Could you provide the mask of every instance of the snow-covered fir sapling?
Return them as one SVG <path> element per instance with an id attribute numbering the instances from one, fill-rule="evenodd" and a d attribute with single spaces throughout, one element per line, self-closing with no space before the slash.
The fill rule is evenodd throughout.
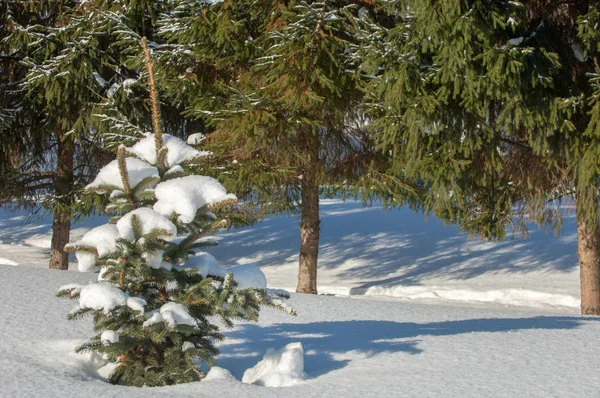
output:
<path id="1" fill-rule="evenodd" d="M 80 241 L 70 244 L 70 250 L 75 251 L 80 271 L 99 270 L 98 282 L 82 286 L 70 285 L 61 288 L 57 295 L 79 300 L 79 304 L 69 315 L 69 320 L 92 314 L 96 334 L 91 340 L 78 347 L 77 351 L 92 351 L 100 355 L 108 362 L 104 370 L 111 382 L 135 386 L 160 386 L 201 380 L 204 376 L 199 365 L 203 362 L 212 365 L 218 352 L 214 343 L 224 337 L 209 319 L 221 319 L 228 328 L 235 319 L 257 321 L 260 306 L 270 306 L 294 313 L 283 301 L 287 296 L 267 293 L 265 276 L 257 267 L 247 266 L 233 267 L 230 272 L 220 266 L 212 255 L 198 250 L 215 243 L 207 237 L 228 223 L 215 215 L 236 204 L 236 200 L 215 178 L 186 174 L 186 164 L 209 153 L 197 151 L 176 137 L 161 133 L 156 92 L 148 48 L 143 40 L 152 99 L 154 132 L 128 148 L 120 146 L 116 159 L 104 167 L 87 189 L 108 196 L 109 203 L 105 209 L 112 217 L 109 223 L 90 230 Z"/>

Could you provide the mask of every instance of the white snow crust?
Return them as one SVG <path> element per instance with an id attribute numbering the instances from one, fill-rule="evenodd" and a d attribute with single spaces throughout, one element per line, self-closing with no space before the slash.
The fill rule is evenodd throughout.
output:
<path id="1" fill-rule="evenodd" d="M 156 187 L 155 192 L 157 201 L 154 205 L 154 210 L 163 215 L 169 217 L 174 213 L 179 215 L 179 220 L 184 223 L 190 223 L 195 218 L 197 210 L 205 206 L 236 198 L 235 194 L 228 194 L 223 186 L 215 179 L 211 177 L 193 175 L 173 179 L 159 183 Z"/>
<path id="2" fill-rule="evenodd" d="M 165 303 L 159 310 L 148 314 L 151 315 L 149 319 L 143 323 L 143 326 L 147 327 L 163 321 L 167 322 L 170 327 L 174 327 L 178 325 L 182 325 L 197 326 L 197 322 L 189 313 L 188 308 L 181 304 L 173 302 Z"/>
<path id="3" fill-rule="evenodd" d="M 192 343 L 188 341 L 185 341 L 182 346 L 182 351 L 184 352 L 190 349 L 196 348 L 194 347 L 196 346 Z"/>
<path id="4" fill-rule="evenodd" d="M 144 308 L 147 304 L 146 300 L 142 298 L 138 297 L 129 297 L 126 302 L 126 305 L 133 310 L 136 311 L 144 312 Z"/>
<path id="5" fill-rule="evenodd" d="M 234 280 L 238 283 L 237 288 L 239 289 L 252 288 L 256 288 L 267 289 L 267 279 L 265 275 L 260 268 L 254 265 L 247 264 L 245 265 L 240 265 L 232 267 L 226 270 L 228 272 L 232 272 L 233 274 Z"/>
<path id="6" fill-rule="evenodd" d="M 79 306 L 83 309 L 87 308 L 104 311 L 104 313 L 108 313 L 113 309 L 119 306 L 123 306 L 127 304 L 128 296 L 126 293 L 109 283 L 92 283 L 83 287 L 80 293 Z"/>
<path id="7" fill-rule="evenodd" d="M 168 152 L 166 158 L 166 166 L 169 168 L 178 165 L 195 158 L 210 155 L 210 152 L 202 151 L 198 151 L 188 145 L 182 139 L 167 134 L 163 134 L 163 146 L 167 148 Z M 127 150 L 132 153 L 149 163 L 153 165 L 157 164 L 155 138 L 154 134 L 149 134 Z"/>
<path id="8" fill-rule="evenodd" d="M 560 398 L 595 397 L 598 391 L 597 372 L 600 362 L 596 348 L 600 343 L 600 323 L 595 318 L 578 316 L 576 309 L 565 307 L 537 308 L 493 305 L 489 303 L 447 302 L 438 298 L 431 304 L 420 301 L 402 301 L 394 298 L 344 297 L 293 294 L 290 303 L 298 312 L 298 317 L 292 317 L 280 311 L 262 310 L 259 323 L 239 323 L 233 330 L 225 329 L 226 339 L 217 345 L 221 353 L 217 358 L 217 370 L 204 382 L 154 388 L 133 388 L 109 384 L 105 379 L 119 365 L 112 363 L 100 369 L 106 362 L 98 356 L 75 354 L 74 350 L 92 330 L 91 318 L 69 323 L 65 318 L 72 305 L 70 301 L 51 298 L 59 287 L 68 283 L 87 284 L 95 278 L 89 273 L 58 272 L 40 268 L 0 266 L 0 313 L 2 317 L 0 324 L 0 378 L 2 396 L 20 398 L 101 397 L 142 398 L 226 397 L 289 398 L 444 397 L 455 398 L 507 397 Z M 293 342 L 301 342 L 305 350 L 304 371 L 314 378 L 282 389 L 247 384 L 240 381 L 246 370 L 255 366 L 269 347 L 282 347 Z M 231 373 L 233 378 L 210 377 Z M 380 211 L 366 213 L 374 218 Z M 291 272 L 285 267 L 277 272 Z M 26 246 L 17 246 L 23 253 Z"/>
<path id="9" fill-rule="evenodd" d="M 116 251 L 117 250 L 116 241 L 119 237 L 119 232 L 115 224 L 105 224 L 92 229 L 85 233 L 81 239 L 82 240 L 69 245 L 74 246 L 78 245 L 95 247 L 98 253 L 97 255 L 87 252 L 80 251 L 76 252 L 76 257 L 78 261 L 78 268 L 80 272 L 85 272 L 94 271 L 95 269 L 98 257 L 102 257 Z"/>
<path id="10" fill-rule="evenodd" d="M 166 240 L 171 240 L 177 235 L 177 228 L 172 222 L 162 215 L 149 208 L 139 208 L 126 214 L 117 222 L 116 226 L 122 239 L 133 241 L 134 237 L 133 229 L 131 220 L 133 215 L 137 216 L 140 222 L 141 230 L 142 234 L 145 235 L 151 232 L 155 229 L 161 229 L 166 231 L 166 234 L 162 238 Z"/>
<path id="11" fill-rule="evenodd" d="M 242 377 L 242 383 L 256 384 L 268 387 L 287 387 L 295 385 L 308 378 L 307 374 L 304 371 L 304 350 L 301 342 L 295 342 L 287 345 L 281 349 L 269 348 L 264 355 L 262 360 L 253 367 L 247 370 Z"/>
<path id="12" fill-rule="evenodd" d="M 216 269 L 221 267 L 215 257 L 210 254 L 206 252 L 198 252 L 193 256 L 189 257 L 183 265 L 179 266 L 175 266 L 174 269 L 178 271 L 182 271 L 186 269 L 196 269 L 204 279 L 208 274 L 210 269 Z"/>
<path id="13" fill-rule="evenodd" d="M 118 160 L 115 159 L 102 168 L 92 183 L 87 185 L 86 189 L 92 189 L 107 186 L 113 187 L 124 192 L 124 188 L 118 164 Z M 125 163 L 128 174 L 128 181 L 131 187 L 133 188 L 138 185 L 141 181 L 149 177 L 157 177 L 159 176 L 157 168 L 140 159 L 129 157 L 125 159 Z"/>
<path id="14" fill-rule="evenodd" d="M 105 344 L 114 344 L 119 342 L 119 335 L 116 331 L 110 330 L 105 330 L 101 335 L 101 342 Z"/>

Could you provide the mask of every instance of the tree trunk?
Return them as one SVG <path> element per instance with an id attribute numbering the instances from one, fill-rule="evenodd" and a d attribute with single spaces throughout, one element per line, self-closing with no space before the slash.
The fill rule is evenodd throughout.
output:
<path id="1" fill-rule="evenodd" d="M 306 140 L 307 146 L 305 154 L 306 156 L 306 166 L 303 173 L 301 183 L 301 214 L 300 231 L 301 237 L 299 257 L 299 266 L 298 283 L 296 292 L 301 293 L 306 293 L 317 294 L 317 269 L 320 231 L 319 200 L 319 185 L 317 176 L 318 172 L 318 137 L 311 135 Z"/>
<path id="2" fill-rule="evenodd" d="M 69 242 L 70 236 L 70 226 L 71 216 L 69 195 L 73 187 L 74 150 L 73 143 L 70 139 L 63 137 L 59 137 L 57 153 L 57 162 L 54 185 L 55 185 L 55 195 L 60 203 L 53 212 L 53 220 L 49 269 L 68 270 L 68 253 L 64 251 L 65 245 Z"/>
<path id="3" fill-rule="evenodd" d="M 600 229 L 596 227 L 595 231 L 589 226 L 586 221 L 578 220 L 577 228 L 578 230 L 578 254 L 580 266 L 581 307 L 581 313 L 591 315 L 600 315 Z"/>

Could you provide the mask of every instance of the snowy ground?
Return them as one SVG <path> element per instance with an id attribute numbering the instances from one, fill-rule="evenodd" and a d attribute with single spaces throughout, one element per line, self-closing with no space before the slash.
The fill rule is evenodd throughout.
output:
<path id="1" fill-rule="evenodd" d="M 574 212 L 566 213 L 562 235 L 557 237 L 533 225 L 528 240 L 517 237 L 501 242 L 485 242 L 470 240 L 454 226 L 445 226 L 433 216 L 428 219 L 407 209 L 382 212 L 380 207 L 363 208 L 359 203 L 321 200 L 322 226 L 319 263 L 319 292 L 325 294 L 390 296 L 406 299 L 482 302 L 535 307 L 558 307 L 575 315 L 579 306 L 579 277 L 576 250 L 577 245 Z M 256 226 L 220 233 L 221 245 L 209 250 L 224 266 L 250 263 L 260 266 L 267 276 L 270 287 L 283 288 L 293 291 L 296 286 L 299 231 L 297 218 L 281 217 L 268 220 Z M 11 214 L 0 209 L 0 264 L 46 268 L 50 242 L 51 218 L 47 217 L 24 224 L 28 219 L 23 213 Z M 73 240 L 80 238 L 88 229 L 101 223 L 98 219 L 89 219 L 83 224 L 74 225 Z"/>
<path id="2" fill-rule="evenodd" d="M 212 380 L 171 387 L 141 389 L 110 385 L 100 378 L 88 358 L 74 354 L 72 348 L 92 334 L 90 319 L 70 323 L 65 316 L 75 303 L 53 297 L 59 286 L 69 283 L 84 283 L 95 278 L 94 274 L 45 270 L 49 246 L 50 218 L 43 218 L 24 225 L 25 215 L 0 212 L 0 397 L 151 397 L 155 396 L 196 397 L 570 397 L 598 396 L 597 371 L 600 365 L 596 350 L 600 343 L 600 319 L 577 316 L 578 288 L 575 227 L 568 214 L 560 239 L 533 229 L 530 240 L 517 239 L 500 243 L 467 242 L 466 236 L 432 218 L 426 224 L 422 217 L 407 210 L 383 212 L 377 208 L 362 208 L 360 204 L 322 201 L 323 221 L 319 291 L 342 296 L 293 295 L 291 302 L 298 312 L 297 318 L 271 310 L 263 310 L 259 324 L 239 324 L 220 347 L 218 366 L 232 372 L 234 379 Z M 248 228 L 221 233 L 222 245 L 210 251 L 225 265 L 252 263 L 262 266 L 271 287 L 294 287 L 298 241 L 297 219 L 282 217 Z M 295 341 L 303 344 L 306 379 L 290 387 L 273 388 L 240 382 L 246 370 L 258 364 L 269 347 L 279 349 Z M 74 229 L 74 239 L 101 222 L 93 219 Z"/>
<path id="3" fill-rule="evenodd" d="M 111 385 L 102 380 L 84 358 L 72 352 L 74 346 L 91 333 L 91 320 L 69 322 L 64 317 L 74 303 L 53 298 L 54 293 L 61 284 L 91 280 L 93 275 L 0 265 L 0 312 L 2 319 L 0 323 L 0 383 L 3 397 L 152 397 L 156 396 L 189 397 L 509 397 L 568 397 L 597 396 L 598 346 L 600 342 L 600 322 L 596 319 L 521 310 L 513 308 L 474 308 L 345 297 L 293 295 L 292 302 L 299 314 L 296 318 L 271 310 L 262 311 L 260 324 L 240 324 L 228 334 L 217 364 L 230 371 L 237 378 L 230 380 L 212 380 L 171 387 L 141 389 Z M 273 388 L 240 383 L 243 372 L 258 362 L 268 347 L 280 348 L 291 342 L 301 342 L 305 350 L 305 369 L 308 379 L 291 387 Z"/>

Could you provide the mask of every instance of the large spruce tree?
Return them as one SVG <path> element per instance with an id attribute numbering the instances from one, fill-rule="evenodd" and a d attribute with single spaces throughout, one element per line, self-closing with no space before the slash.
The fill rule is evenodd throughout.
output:
<path id="1" fill-rule="evenodd" d="M 560 222 L 560 214 L 554 206 L 561 199 L 573 195 L 577 206 L 578 246 L 581 274 L 581 311 L 585 314 L 600 314 L 600 229 L 598 223 L 600 108 L 600 4 L 589 0 L 557 1 L 408 0 L 383 3 L 396 22 L 390 29 L 374 29 L 374 34 L 365 43 L 371 52 L 363 67 L 374 76 L 370 85 L 370 109 L 376 117 L 375 130 L 382 150 L 391 151 L 395 160 L 391 172 L 425 182 L 429 189 L 428 204 L 437 214 L 487 238 L 503 238 L 506 226 L 519 216 L 524 227 L 527 214 L 541 223 Z"/>
<path id="2" fill-rule="evenodd" d="M 361 101 L 364 78 L 357 69 L 358 36 L 365 28 L 361 13 L 371 4 L 367 1 L 225 1 L 213 4 L 196 0 L 181 0 L 173 13 L 163 20 L 160 33 L 172 45 L 164 47 L 159 76 L 170 89 L 166 94 L 186 104 L 186 115 L 203 120 L 214 130 L 207 139 L 206 147 L 214 152 L 221 181 L 240 196 L 251 193 L 250 198 L 269 211 L 292 211 L 301 214 L 298 292 L 317 293 L 317 266 L 320 230 L 319 197 L 323 190 L 342 193 L 371 186 L 367 181 L 382 182 L 377 173 L 384 161 L 377 158 L 372 141 L 361 123 L 357 105 Z M 411 188 L 391 177 L 385 186 L 391 191 Z"/>

